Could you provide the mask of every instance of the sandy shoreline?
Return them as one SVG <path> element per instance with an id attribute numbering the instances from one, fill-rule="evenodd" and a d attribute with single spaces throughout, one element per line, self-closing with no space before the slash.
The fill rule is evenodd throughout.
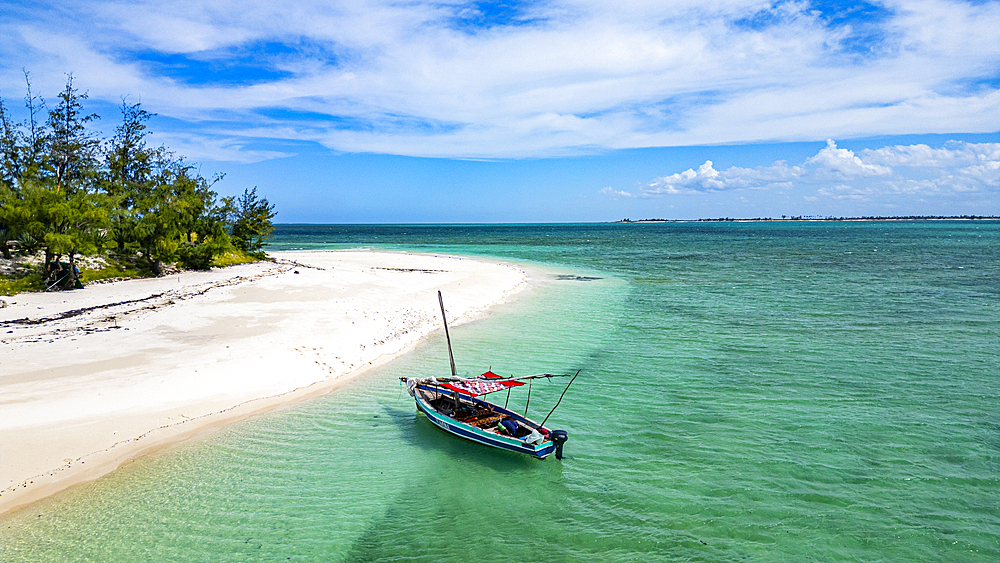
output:
<path id="1" fill-rule="evenodd" d="M 0 309 L 0 514 L 109 472 L 127 460 L 207 430 L 271 408 L 330 391 L 344 381 L 404 353 L 441 326 L 436 291 L 445 293 L 450 324 L 470 321 L 527 286 L 527 274 L 509 265 L 455 257 L 383 252 L 319 251 L 274 253 L 279 261 L 102 285 L 66 293 L 23 294 L 4 299 L 9 305 Z"/>

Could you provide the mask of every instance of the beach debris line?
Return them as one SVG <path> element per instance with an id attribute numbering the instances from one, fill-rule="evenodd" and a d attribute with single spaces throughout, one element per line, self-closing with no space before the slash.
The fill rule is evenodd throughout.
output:
<path id="1" fill-rule="evenodd" d="M 272 261 L 277 264 L 288 266 L 293 266 L 301 268 L 318 270 L 321 271 L 325 271 L 326 268 L 319 266 L 307 264 L 292 260 L 281 258 L 273 258 Z M 299 273 L 296 270 L 295 273 Z"/>
<path id="2" fill-rule="evenodd" d="M 81 333 L 102 332 L 121 328 L 119 322 L 137 314 L 154 312 L 182 301 L 201 296 L 213 290 L 258 280 L 265 277 L 277 275 L 291 270 L 291 266 L 277 265 L 255 274 L 247 275 L 236 275 L 220 281 L 192 286 L 182 289 L 171 289 L 132 299 L 67 310 L 39 317 L 25 317 L 0 321 L 0 329 L 19 329 L 20 334 L 10 337 L 5 337 L 4 342 L 10 342 L 14 340 L 37 341 L 49 338 L 62 338 Z"/>
<path id="3" fill-rule="evenodd" d="M 542 460 L 554 452 L 557 459 L 563 459 L 563 446 L 568 439 L 566 430 L 550 430 L 544 426 L 580 373 L 570 374 L 543 374 L 503 377 L 490 370 L 476 377 L 464 378 L 457 375 L 442 295 L 439 290 L 438 294 L 448 347 L 452 377 L 399 377 L 415 401 L 418 411 L 424 413 L 431 422 L 446 432 L 473 442 L 525 454 Z M 477 397 L 504 390 L 510 391 L 513 387 L 523 386 L 526 380 L 529 386 L 534 379 L 550 379 L 557 377 L 571 377 L 559 399 L 540 424 L 526 417 L 530 396 L 526 402 L 524 416 L 506 407 L 502 406 Z"/>
<path id="4" fill-rule="evenodd" d="M 373 270 L 380 270 L 397 272 L 412 273 L 447 273 L 447 270 L 434 269 L 412 268 L 386 267 L 374 267 Z"/>

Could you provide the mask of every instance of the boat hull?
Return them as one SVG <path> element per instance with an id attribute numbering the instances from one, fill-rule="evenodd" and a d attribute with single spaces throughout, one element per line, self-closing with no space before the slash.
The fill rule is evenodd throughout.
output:
<path id="1" fill-rule="evenodd" d="M 526 444 L 523 440 L 512 437 L 500 435 L 454 419 L 437 411 L 423 398 L 419 391 L 414 393 L 414 398 L 418 409 L 426 415 L 431 422 L 443 430 L 456 436 L 481 444 L 516 452 L 543 459 L 555 451 L 555 444 L 548 438 L 538 445 Z M 474 403 L 490 406 L 495 412 L 505 415 L 536 428 L 541 428 L 538 424 L 515 413 L 487 401 L 473 399 Z M 420 385 L 421 390 L 439 392 Z"/>

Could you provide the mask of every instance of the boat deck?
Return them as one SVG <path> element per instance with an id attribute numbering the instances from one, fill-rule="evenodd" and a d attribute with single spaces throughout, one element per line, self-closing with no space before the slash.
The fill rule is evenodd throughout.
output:
<path id="1" fill-rule="evenodd" d="M 431 392 L 421 389 L 421 393 L 428 404 L 437 412 L 452 419 L 498 435 L 503 435 L 497 429 L 499 422 L 506 418 L 518 419 L 505 413 L 496 412 L 493 407 L 478 401 L 470 404 L 465 396 L 460 399 L 460 405 L 456 411 L 453 397 L 439 392 Z M 526 427 L 523 422 L 519 420 L 520 424 L 512 437 L 523 438 L 531 433 L 531 429 Z"/>

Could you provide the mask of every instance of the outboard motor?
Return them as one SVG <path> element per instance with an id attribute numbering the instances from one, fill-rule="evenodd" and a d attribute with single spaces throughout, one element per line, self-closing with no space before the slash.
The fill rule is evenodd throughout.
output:
<path id="1" fill-rule="evenodd" d="M 563 445 L 568 439 L 568 433 L 564 430 L 552 430 L 552 439 L 556 446 L 555 455 L 556 459 L 563 460 Z"/>

